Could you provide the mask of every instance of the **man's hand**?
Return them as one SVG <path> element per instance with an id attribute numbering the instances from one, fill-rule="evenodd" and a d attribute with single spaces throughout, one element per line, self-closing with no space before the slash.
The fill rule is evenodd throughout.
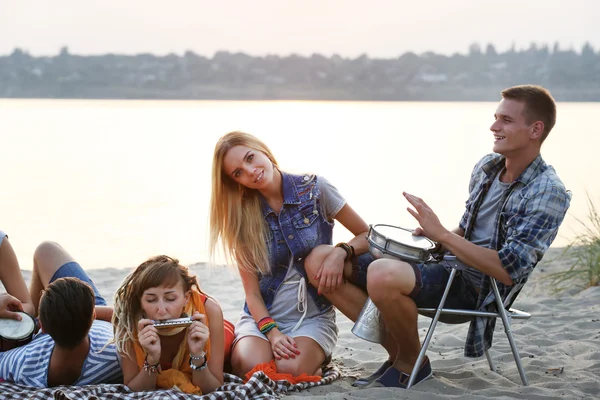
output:
<path id="1" fill-rule="evenodd" d="M 414 233 L 426 236 L 432 240 L 441 243 L 445 234 L 449 232 L 447 229 L 442 226 L 437 216 L 429 206 L 420 198 L 410 194 L 403 192 L 404 196 L 407 200 L 414 208 L 414 210 L 409 207 L 407 209 L 410 214 L 417 220 L 420 225 L 420 230 L 418 227 Z"/>
<path id="2" fill-rule="evenodd" d="M 5 293 L 6 294 L 0 294 L 0 318 L 7 318 L 14 319 L 19 321 L 22 319 L 20 315 L 16 313 L 18 311 L 23 312 L 23 306 L 21 302 L 16 298 L 10 295 Z"/>

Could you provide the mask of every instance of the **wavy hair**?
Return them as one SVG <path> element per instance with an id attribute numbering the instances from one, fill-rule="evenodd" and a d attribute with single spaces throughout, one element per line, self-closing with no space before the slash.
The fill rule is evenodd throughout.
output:
<path id="1" fill-rule="evenodd" d="M 220 244 L 229 263 L 235 261 L 238 267 L 250 272 L 266 274 L 270 273 L 270 267 L 266 245 L 267 227 L 264 221 L 261 209 L 260 195 L 257 190 L 247 188 L 236 182 L 224 172 L 223 167 L 224 158 L 230 149 L 237 146 L 245 146 L 265 154 L 277 169 L 278 166 L 276 160 L 269 148 L 257 138 L 244 132 L 235 131 L 227 134 L 220 138 L 215 146 L 212 167 L 212 192 L 210 204 L 210 256 L 213 257 Z"/>
<path id="2" fill-rule="evenodd" d="M 141 299 L 144 291 L 150 288 L 166 285 L 170 287 L 175 286 L 178 282 L 182 282 L 185 294 L 194 287 L 200 292 L 204 294 L 201 290 L 195 276 L 190 274 L 188 268 L 180 264 L 179 260 L 164 255 L 160 255 L 151 258 L 141 264 L 131 273 L 126 277 L 121 285 L 117 290 L 114 297 L 114 310 L 112 318 L 114 333 L 114 339 L 117 351 L 135 360 L 135 355 L 128 352 L 132 347 L 127 345 L 137 340 L 137 323 L 142 317 Z"/>

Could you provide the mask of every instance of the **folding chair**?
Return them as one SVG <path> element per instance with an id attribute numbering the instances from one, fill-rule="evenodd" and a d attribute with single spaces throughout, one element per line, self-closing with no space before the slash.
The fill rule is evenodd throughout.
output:
<path id="1" fill-rule="evenodd" d="M 502 301 L 495 278 L 490 278 L 492 289 L 494 293 L 498 312 L 490 312 L 473 310 L 453 309 L 445 309 L 443 308 L 457 270 L 462 269 L 466 269 L 461 266 L 456 266 L 452 270 L 438 308 L 418 308 L 419 314 L 432 318 L 430 326 L 425 338 L 420 352 L 414 366 L 413 371 L 417 371 L 425 356 L 428 347 L 433 336 L 436 325 L 440 321 L 446 323 L 455 324 L 468 322 L 476 317 L 499 318 L 502 320 L 505 332 L 507 337 L 522 381 L 525 387 L 528 383 L 514 339 L 511 330 L 511 319 L 528 319 L 532 316 L 528 313 L 511 308 L 507 310 L 523 285 L 514 285 L 506 298 Z M 485 354 L 491 370 L 496 372 L 496 368 L 487 349 Z M 406 388 L 410 388 L 416 379 L 417 373 L 410 374 L 410 377 Z M 451 259 L 447 255 L 445 259 Z"/>

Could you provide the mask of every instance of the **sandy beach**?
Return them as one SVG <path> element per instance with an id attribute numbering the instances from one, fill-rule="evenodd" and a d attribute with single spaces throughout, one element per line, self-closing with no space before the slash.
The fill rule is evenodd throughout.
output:
<path id="1" fill-rule="evenodd" d="M 369 374 L 387 358 L 381 346 L 361 340 L 351 333 L 352 322 L 338 312 L 340 335 L 333 358 L 334 362 L 343 373 L 343 377 L 329 385 L 320 386 L 286 396 L 292 398 L 309 396 L 319 399 L 374 399 L 389 398 L 436 399 L 459 398 L 464 399 L 487 398 L 518 398 L 522 399 L 565 398 L 583 399 L 600 397 L 600 286 L 581 291 L 575 288 L 558 296 L 552 293 L 547 281 L 543 277 L 566 268 L 569 262 L 560 257 L 561 249 L 551 249 L 539 265 L 513 306 L 534 315 L 529 321 L 515 321 L 512 328 L 530 386 L 523 388 L 500 322 L 497 323 L 491 354 L 498 367 L 498 374 L 490 371 L 485 357 L 472 359 L 463 357 L 463 346 L 469 324 L 453 325 L 439 324 L 428 352 L 434 372 L 434 377 L 408 390 L 373 387 L 359 390 L 350 386 L 356 376 Z M 202 289 L 217 299 L 221 305 L 226 319 L 235 322 L 244 302 L 243 289 L 236 272 L 229 268 L 195 264 L 190 267 L 198 276 Z M 90 269 L 89 274 L 110 304 L 115 290 L 130 269 Z M 419 317 L 419 331 L 422 340 L 430 323 L 429 318 Z M 31 271 L 23 271 L 26 280 L 30 279 Z"/>

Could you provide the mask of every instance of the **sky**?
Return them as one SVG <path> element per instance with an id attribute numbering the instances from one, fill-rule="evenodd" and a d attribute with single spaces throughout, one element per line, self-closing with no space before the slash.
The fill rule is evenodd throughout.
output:
<path id="1" fill-rule="evenodd" d="M 491 42 L 498 51 L 504 51 L 514 44 L 518 49 L 530 47 L 531 42 L 552 46 L 557 40 L 563 49 L 572 48 L 578 51 L 587 40 L 599 51 L 600 43 L 600 1 L 592 0 L 286 0 L 0 0 L 0 55 L 10 54 L 16 46 L 34 55 L 54 55 L 65 45 L 73 54 L 99 54 L 112 53 L 125 54 L 152 53 L 161 55 L 170 53 L 183 54 L 187 49 L 210 58 L 216 51 L 242 52 L 255 56 L 274 54 L 285 56 L 293 53 L 306 56 L 316 53 L 328 56 L 335 54 L 351 58 L 366 54 L 371 57 L 394 58 L 410 50 L 418 54 L 428 51 L 443 54 L 466 53 L 471 43 L 478 42 L 483 48 Z"/>

